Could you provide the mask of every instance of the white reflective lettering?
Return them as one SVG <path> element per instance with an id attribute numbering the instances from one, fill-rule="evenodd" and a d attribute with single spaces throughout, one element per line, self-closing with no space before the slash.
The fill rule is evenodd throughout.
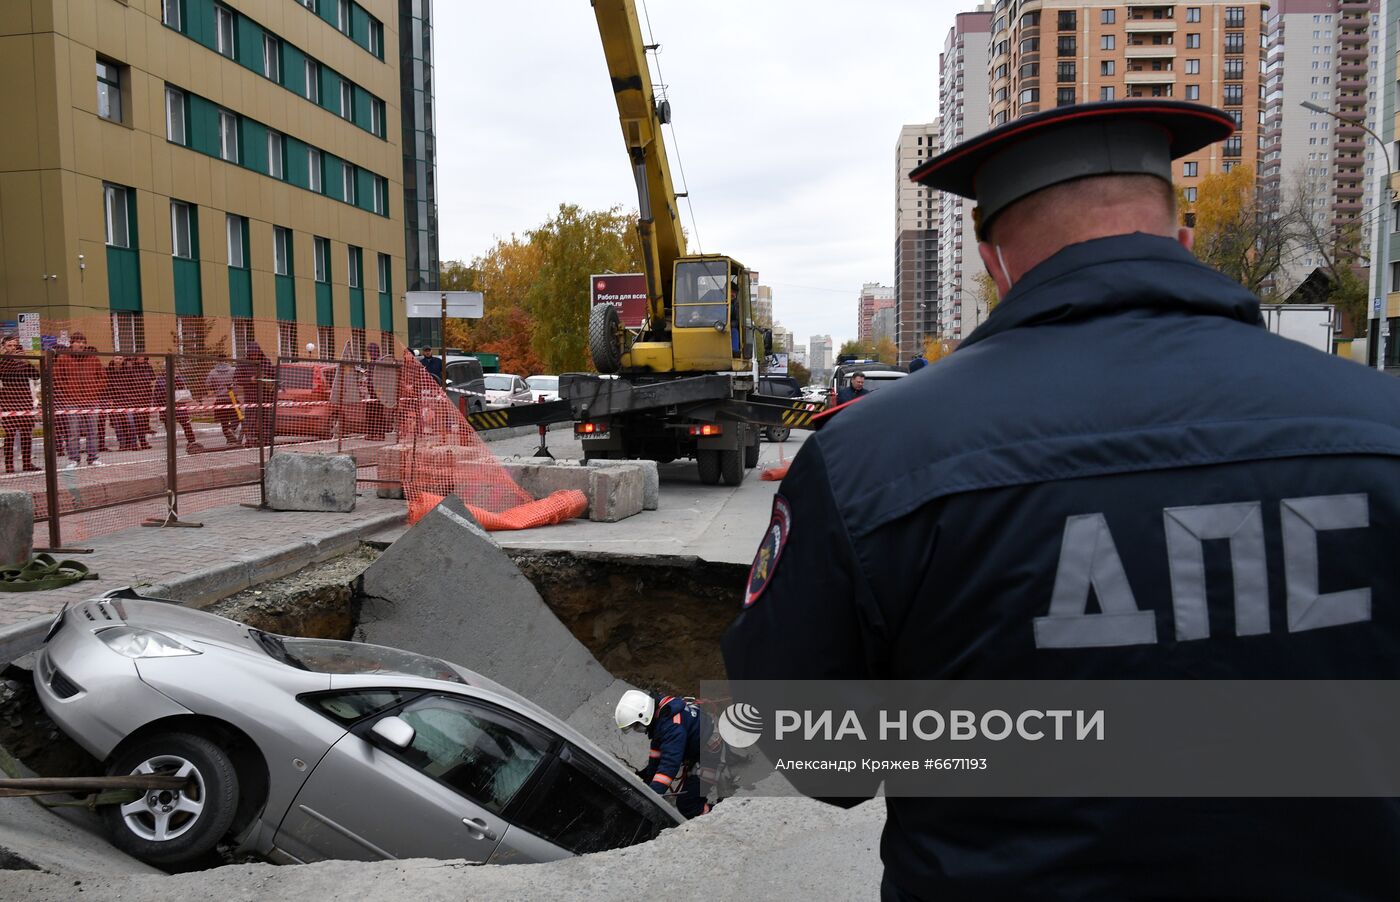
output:
<path id="1" fill-rule="evenodd" d="M 1171 581 L 1176 638 L 1183 641 L 1209 638 L 1209 630 L 1203 540 L 1228 539 L 1234 590 L 1235 629 L 1236 635 L 1255 635 L 1267 633 L 1269 629 L 1268 593 L 1263 520 L 1259 502 L 1169 508 L 1162 511 Z"/>
<path id="2" fill-rule="evenodd" d="M 1156 643 L 1156 623 L 1153 611 L 1139 611 L 1104 515 L 1097 513 L 1067 517 L 1048 616 L 1034 618 L 1035 645 L 1039 648 L 1076 648 L 1149 644 Z M 1088 614 L 1090 588 L 1097 597 L 1102 613 Z"/>
<path id="3" fill-rule="evenodd" d="M 1318 587 L 1319 571 L 1318 532 L 1369 527 L 1368 497 L 1364 493 L 1287 499 L 1281 503 L 1281 520 L 1285 560 L 1288 630 L 1296 632 L 1371 620 L 1371 591 L 1369 587 L 1321 594 Z"/>

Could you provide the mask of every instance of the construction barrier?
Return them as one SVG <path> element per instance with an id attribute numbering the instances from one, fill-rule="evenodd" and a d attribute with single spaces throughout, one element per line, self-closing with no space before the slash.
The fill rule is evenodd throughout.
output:
<path id="1" fill-rule="evenodd" d="M 588 498 L 584 492 L 577 490 L 560 490 L 540 499 L 531 501 L 497 512 L 471 504 L 465 506 L 482 527 L 489 531 L 510 531 L 552 525 L 583 516 L 588 510 Z M 409 523 L 416 523 L 442 501 L 445 496 L 420 492 L 410 500 Z"/>
<path id="2" fill-rule="evenodd" d="M 145 313 L 98 315 L 79 321 L 43 322 L 39 348 L 0 354 L 0 418 L 5 464 L 0 489 L 30 491 L 36 510 L 36 547 L 63 551 L 94 537 L 137 525 L 194 526 L 200 511 L 237 504 L 260 505 L 266 460 L 274 453 L 339 453 L 354 457 L 359 482 L 388 495 L 454 494 L 491 516 L 535 501 L 518 487 L 458 409 L 466 392 L 440 384 L 390 332 L 369 343 L 364 329 L 301 326 L 281 321 Z"/>

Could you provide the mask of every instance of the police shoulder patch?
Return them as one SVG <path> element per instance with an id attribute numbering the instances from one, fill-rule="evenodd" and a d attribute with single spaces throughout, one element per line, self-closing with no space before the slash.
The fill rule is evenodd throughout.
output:
<path id="1" fill-rule="evenodd" d="M 771 581 L 790 532 L 791 524 L 791 514 L 789 502 L 780 494 L 775 496 L 771 520 L 758 549 L 749 574 L 743 606 L 747 608 L 755 603 Z"/>

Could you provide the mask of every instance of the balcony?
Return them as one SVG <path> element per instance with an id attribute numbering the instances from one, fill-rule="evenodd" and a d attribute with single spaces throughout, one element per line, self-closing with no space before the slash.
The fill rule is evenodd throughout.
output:
<path id="1" fill-rule="evenodd" d="M 1365 191 L 1360 185 L 1351 185 L 1346 187 L 1338 186 L 1334 191 L 1334 195 L 1339 198 L 1360 198 Z"/>
<path id="2" fill-rule="evenodd" d="M 1345 61 L 1366 60 L 1369 55 L 1369 50 L 1364 46 L 1344 46 L 1340 50 L 1338 56 Z"/>
<path id="3" fill-rule="evenodd" d="M 1124 22 L 1124 28 L 1127 34 L 1144 33 L 1155 33 L 1174 32 L 1178 29 L 1175 19 L 1129 19 Z"/>
<path id="4" fill-rule="evenodd" d="M 1364 180 L 1364 173 L 1359 171 L 1355 172 L 1344 172 L 1337 172 L 1335 177 L 1338 182 L 1347 183 L 1358 183 Z"/>
<path id="5" fill-rule="evenodd" d="M 1369 14 L 1370 6 L 1369 0 L 1343 0 L 1339 5 L 1340 12 L 1344 14 L 1357 12 L 1365 14 Z"/>
<path id="6" fill-rule="evenodd" d="M 1141 85 L 1174 84 L 1176 72 L 1170 71 L 1156 71 L 1146 70 L 1144 71 L 1127 71 L 1123 74 L 1126 85 Z"/>
<path id="7" fill-rule="evenodd" d="M 1152 45 L 1129 45 L 1124 48 L 1125 59 L 1176 59 L 1176 49 L 1174 45 Z"/>
<path id="8" fill-rule="evenodd" d="M 1365 134 L 1364 129 L 1359 126 L 1351 125 L 1345 125 L 1335 128 L 1335 134 L 1340 138 L 1358 138 Z"/>
<path id="9" fill-rule="evenodd" d="M 1351 75 L 1362 76 L 1366 75 L 1368 68 L 1366 64 L 1353 62 L 1344 62 L 1335 69 L 1339 75 L 1346 76 Z"/>
<path id="10" fill-rule="evenodd" d="M 1363 209 L 1363 204 L 1358 200 L 1349 200 L 1336 203 L 1333 207 L 1334 212 L 1338 214 L 1354 213 L 1358 213 Z"/>

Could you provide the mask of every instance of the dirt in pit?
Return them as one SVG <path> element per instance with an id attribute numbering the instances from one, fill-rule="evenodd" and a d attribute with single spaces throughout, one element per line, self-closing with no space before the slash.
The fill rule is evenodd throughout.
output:
<path id="1" fill-rule="evenodd" d="M 745 565 L 706 562 L 694 558 L 642 556 L 507 549 L 507 553 L 539 592 L 552 611 L 613 675 L 646 689 L 690 695 L 698 693 L 701 680 L 723 680 L 725 673 L 720 647 L 721 636 L 738 613 L 748 569 Z"/>
<path id="2" fill-rule="evenodd" d="M 350 639 L 358 616 L 358 597 L 355 591 L 361 574 L 378 558 L 380 549 L 362 544 L 356 551 L 303 569 L 283 578 L 255 586 L 210 605 L 207 610 L 265 631 L 285 635 L 314 638 Z"/>

